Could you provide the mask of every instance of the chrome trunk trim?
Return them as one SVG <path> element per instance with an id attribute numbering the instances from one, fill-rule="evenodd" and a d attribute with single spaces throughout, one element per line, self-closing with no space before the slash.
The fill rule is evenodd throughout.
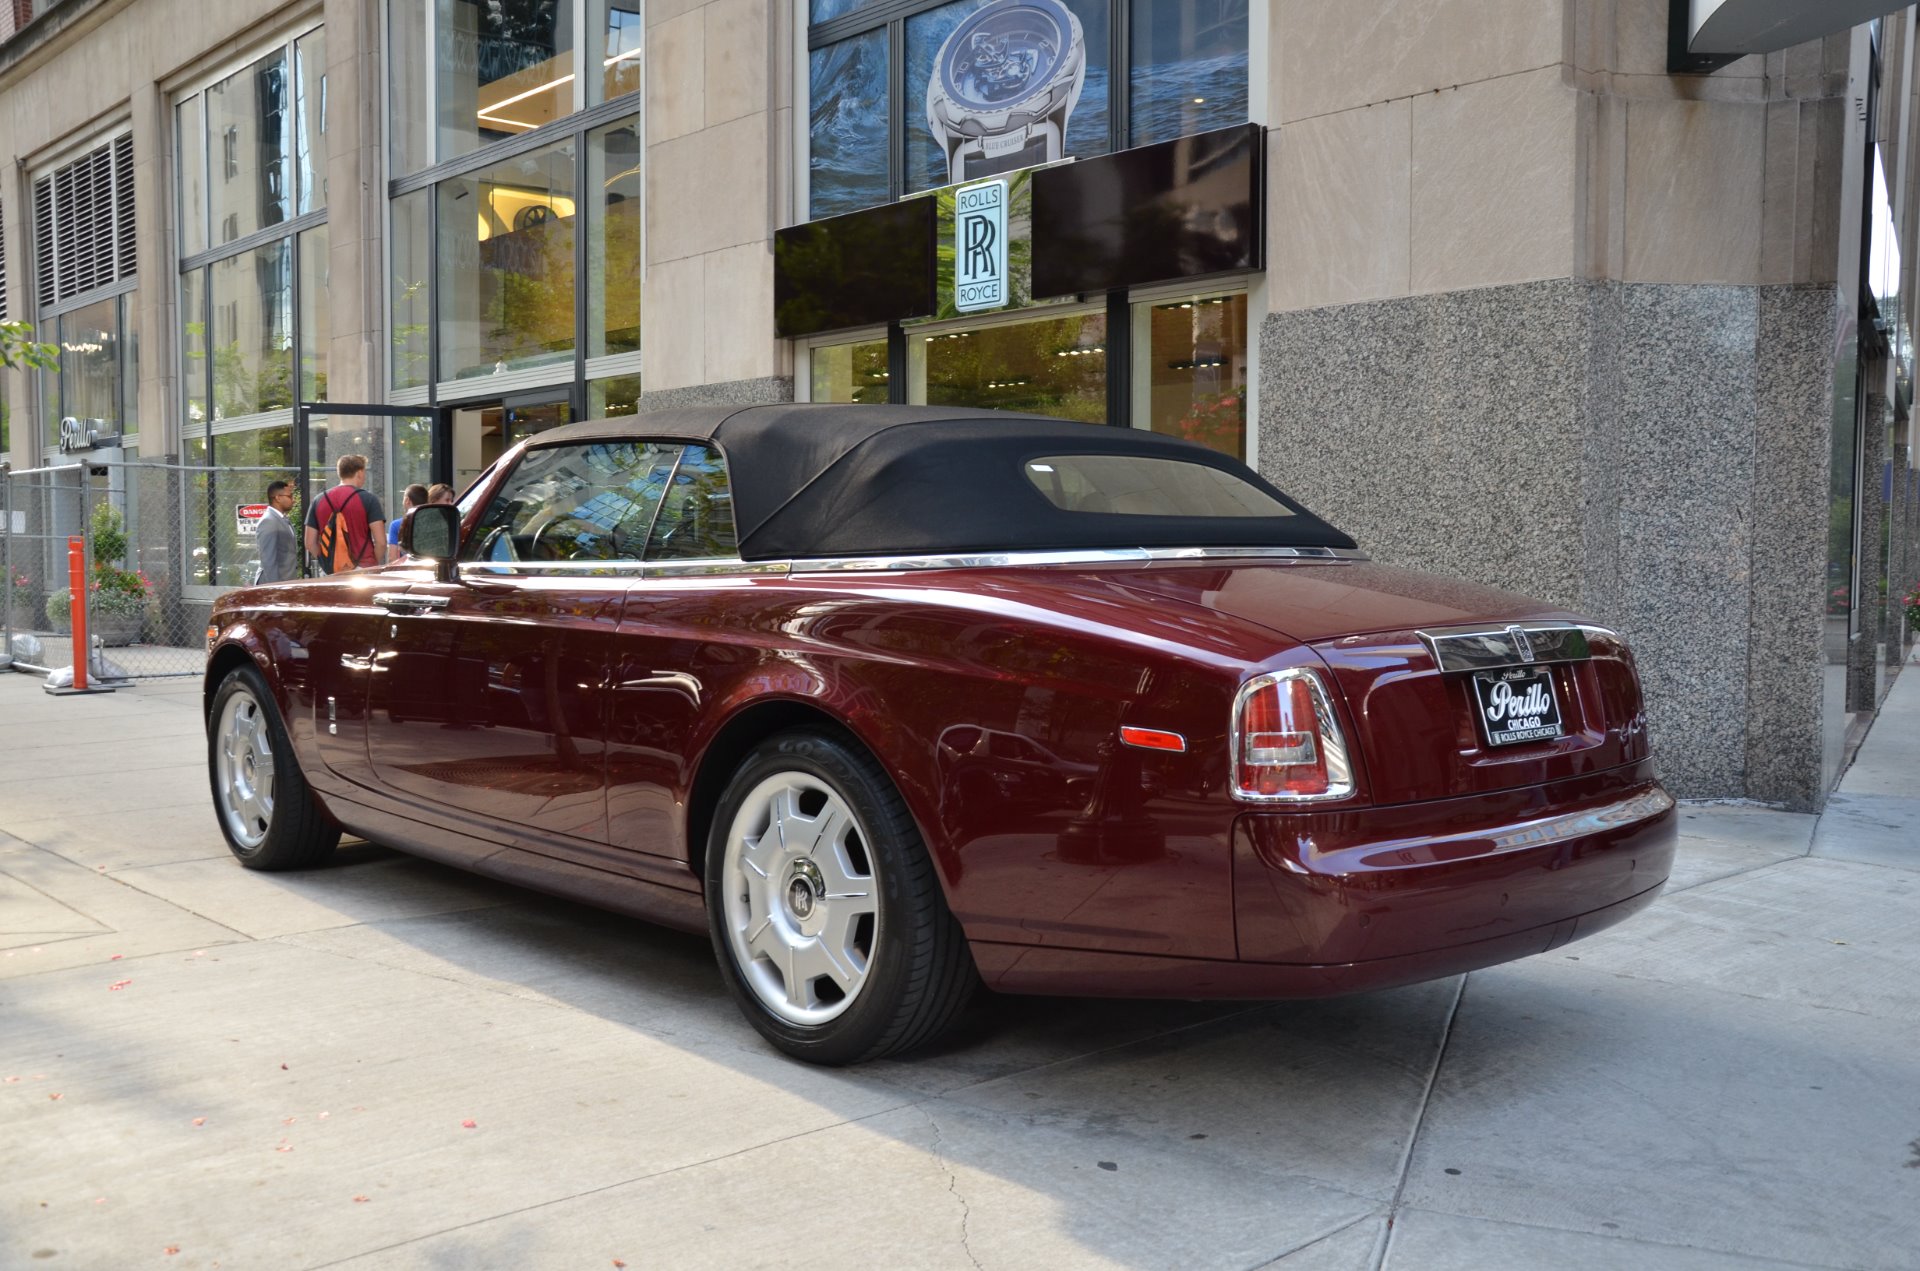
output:
<path id="1" fill-rule="evenodd" d="M 1193 560 L 1303 560 L 1368 561 L 1368 555 L 1355 549 L 1271 546 L 1089 549 L 814 558 L 746 562 L 737 558 L 714 558 L 653 562 L 625 561 L 560 561 L 530 562 L 460 561 L 461 574 L 478 578 L 497 577 L 654 578 L 806 575 L 1065 565 L 1116 564 Z"/>
<path id="2" fill-rule="evenodd" d="M 1602 630 L 1567 621 L 1536 621 L 1513 624 L 1486 624 L 1415 631 L 1417 636 L 1427 646 L 1440 670 L 1447 673 L 1587 660 L 1591 656 L 1588 636 L 1589 630 L 1600 635 Z"/>

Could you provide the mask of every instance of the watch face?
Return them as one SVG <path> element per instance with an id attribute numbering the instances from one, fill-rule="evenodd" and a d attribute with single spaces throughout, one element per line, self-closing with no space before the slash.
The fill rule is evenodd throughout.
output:
<path id="1" fill-rule="evenodd" d="M 974 13 L 949 35 L 936 60 L 937 71 L 956 106 L 983 111 L 1002 110 L 1039 93 L 1068 59 L 1078 26 L 1055 0 L 1001 0 Z"/>

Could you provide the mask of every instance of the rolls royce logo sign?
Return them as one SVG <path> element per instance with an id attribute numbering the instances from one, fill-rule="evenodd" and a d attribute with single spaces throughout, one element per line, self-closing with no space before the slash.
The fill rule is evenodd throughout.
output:
<path id="1" fill-rule="evenodd" d="M 954 282 L 955 308 L 962 313 L 1006 306 L 1008 300 L 1007 181 L 998 179 L 961 187 L 955 191 Z"/>

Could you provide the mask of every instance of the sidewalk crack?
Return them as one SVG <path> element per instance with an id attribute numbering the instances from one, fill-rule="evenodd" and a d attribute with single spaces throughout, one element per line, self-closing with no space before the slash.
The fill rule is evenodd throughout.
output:
<path id="1" fill-rule="evenodd" d="M 972 1249 L 970 1241 L 971 1208 L 966 1199 L 959 1191 L 957 1172 L 941 1150 L 944 1138 L 932 1111 L 924 1104 L 915 1104 L 925 1118 L 934 1137 L 930 1149 L 934 1158 L 947 1175 L 949 1192 L 960 1205 L 961 1212 L 960 1231 L 962 1248 L 974 1267 L 983 1271 L 982 1265 Z"/>

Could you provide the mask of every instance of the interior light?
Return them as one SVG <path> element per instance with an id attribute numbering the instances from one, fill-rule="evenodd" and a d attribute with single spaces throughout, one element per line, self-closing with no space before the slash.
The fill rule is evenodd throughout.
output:
<path id="1" fill-rule="evenodd" d="M 1192 99 L 1194 104 L 1203 104 L 1207 100 L 1203 97 L 1196 97 Z"/>
<path id="2" fill-rule="evenodd" d="M 644 48 L 629 50 L 603 59 L 603 67 L 613 65 L 618 62 L 641 56 L 644 52 Z"/>

